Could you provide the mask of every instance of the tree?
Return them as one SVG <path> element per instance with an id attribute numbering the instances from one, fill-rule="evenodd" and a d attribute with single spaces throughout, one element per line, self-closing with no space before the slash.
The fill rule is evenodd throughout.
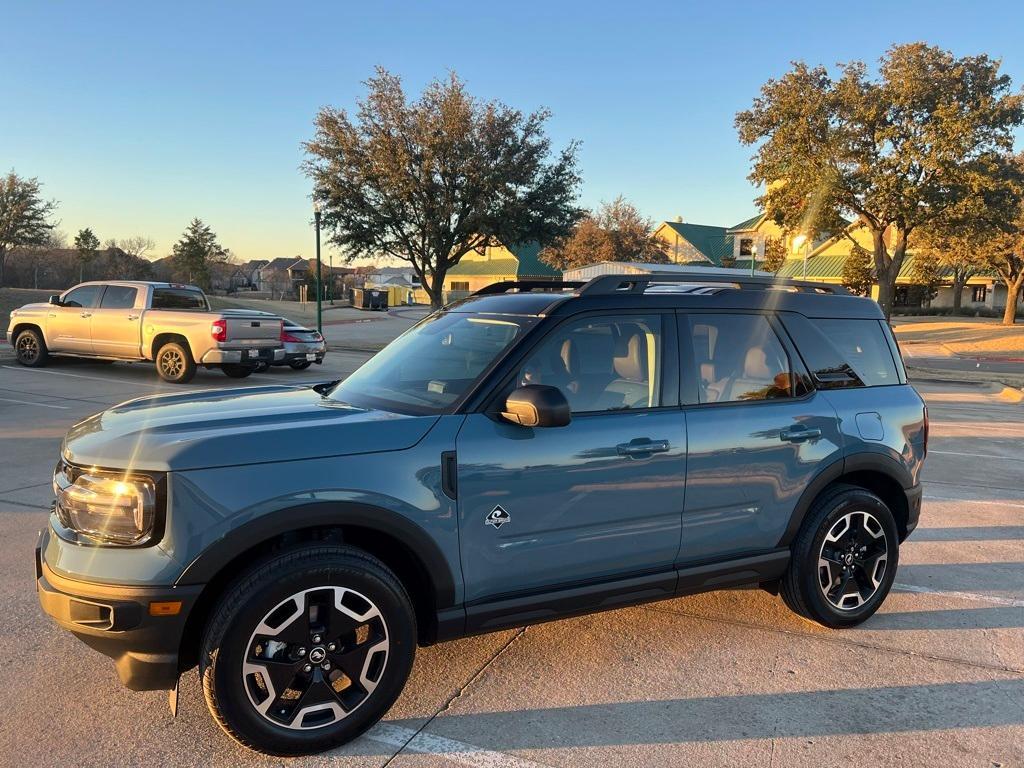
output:
<path id="1" fill-rule="evenodd" d="M 937 296 L 939 288 L 942 284 L 944 270 L 938 259 L 927 254 L 921 253 L 915 255 L 910 275 L 913 285 L 920 293 L 920 297 L 923 302 L 930 302 Z"/>
<path id="2" fill-rule="evenodd" d="M 79 283 L 84 281 L 85 268 L 95 259 L 100 243 L 98 239 L 89 227 L 79 231 L 74 240 L 74 247 L 78 251 L 79 273 Z"/>
<path id="3" fill-rule="evenodd" d="M 9 251 L 15 247 L 39 245 L 45 242 L 48 235 L 55 227 L 55 223 L 49 220 L 56 207 L 55 201 L 44 201 L 41 196 L 41 186 L 36 178 L 26 179 L 18 176 L 12 169 L 6 176 L 0 178 L 0 286 L 4 286 L 4 269 Z"/>
<path id="4" fill-rule="evenodd" d="M 870 232 L 880 305 L 889 317 L 896 283 L 912 232 L 939 220 L 951 209 L 975 193 L 975 180 L 992 158 L 1012 150 L 1013 130 L 1024 122 L 1024 95 L 1011 91 L 1010 77 L 999 73 L 999 63 L 984 55 L 955 58 L 952 53 L 921 43 L 893 46 L 881 60 L 878 79 L 871 79 L 863 62 L 844 64 L 836 80 L 824 68 L 798 63 L 780 79 L 767 81 L 751 109 L 737 114 L 736 125 L 743 144 L 759 143 L 750 180 L 768 185 L 759 203 L 789 230 L 814 235 L 842 230 L 850 217 Z"/>
<path id="5" fill-rule="evenodd" d="M 982 252 L 985 242 L 996 234 L 991 224 L 979 209 L 983 201 L 973 197 L 956 207 L 953 213 L 917 232 L 913 244 L 915 253 L 932 261 L 945 268 L 951 281 L 954 313 L 961 312 L 963 292 L 969 280 L 984 269 L 985 261 Z"/>
<path id="6" fill-rule="evenodd" d="M 764 256 L 763 269 L 772 273 L 777 274 L 784 264 L 786 257 L 786 249 L 785 244 L 782 238 L 767 238 L 765 241 L 765 251 Z"/>
<path id="7" fill-rule="evenodd" d="M 218 244 L 216 234 L 198 218 L 194 218 L 184 232 L 182 237 L 173 247 L 172 251 L 176 268 L 185 276 L 188 281 L 196 284 L 205 289 L 209 289 L 211 281 L 211 264 L 225 261 L 229 252 Z"/>
<path id="8" fill-rule="evenodd" d="M 118 248 L 128 255 L 140 259 L 146 257 L 146 254 L 155 249 L 156 245 L 153 239 L 139 235 L 129 237 L 120 239 L 111 239 L 107 241 L 106 246 L 111 247 Z"/>
<path id="9" fill-rule="evenodd" d="M 545 109 L 526 114 L 495 101 L 483 102 L 471 96 L 454 72 L 446 81 L 433 81 L 416 101 L 407 101 L 399 78 L 379 68 L 366 84 L 369 92 L 352 118 L 343 110 L 325 107 L 316 115 L 314 139 L 304 144 L 308 156 L 303 168 L 314 183 L 313 198 L 322 207 L 322 224 L 334 244 L 344 251 L 346 259 L 388 256 L 410 263 L 430 296 L 433 307 L 442 305 L 445 274 L 467 253 L 493 245 L 537 241 L 543 246 L 567 235 L 582 213 L 574 204 L 579 180 L 575 142 L 556 154 L 544 129 L 550 113 Z"/>
<path id="10" fill-rule="evenodd" d="M 1024 152 L 1013 158 L 1007 166 L 1001 184 L 997 183 L 985 193 L 984 205 L 980 206 L 983 216 L 982 229 L 987 223 L 994 233 L 990 239 L 980 244 L 984 263 L 999 274 L 1007 289 L 1007 297 L 1002 324 L 1015 325 L 1018 301 L 1024 286 Z"/>
<path id="11" fill-rule="evenodd" d="M 633 205 L 620 196 L 610 203 L 602 202 L 596 213 L 588 213 L 578 222 L 569 236 L 558 241 L 542 251 L 541 259 L 558 269 L 564 270 L 602 261 L 668 263 L 668 244 L 653 234 L 653 221 L 644 217 Z"/>
<path id="12" fill-rule="evenodd" d="M 842 278 L 842 284 L 856 294 L 863 296 L 869 296 L 875 279 L 872 254 L 861 246 L 854 244 L 848 257 L 843 264 Z"/>

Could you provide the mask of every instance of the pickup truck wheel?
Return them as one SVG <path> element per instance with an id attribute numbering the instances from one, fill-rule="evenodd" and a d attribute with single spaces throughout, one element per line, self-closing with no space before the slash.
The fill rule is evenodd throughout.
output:
<path id="1" fill-rule="evenodd" d="M 205 698 L 214 719 L 228 735 L 244 746 L 275 755 L 312 754 L 343 744 L 367 730 L 385 714 L 403 689 L 414 659 L 416 639 L 415 616 L 408 596 L 400 581 L 381 561 L 356 548 L 339 545 L 307 545 L 266 558 L 240 577 L 223 594 L 204 633 L 199 665 Z"/>
<path id="2" fill-rule="evenodd" d="M 232 364 L 222 364 L 221 368 L 224 374 L 231 378 L 239 379 L 247 377 L 256 371 L 256 366 L 252 365 Z"/>
<path id="3" fill-rule="evenodd" d="M 160 347 L 155 357 L 155 361 L 158 374 L 163 380 L 173 383 L 186 383 L 192 380 L 196 371 L 196 365 L 187 346 L 177 342 L 169 342 Z"/>
<path id="4" fill-rule="evenodd" d="M 292 360 L 289 364 L 292 369 L 297 370 L 304 370 L 310 367 L 313 361 L 305 360 Z"/>
<path id="5" fill-rule="evenodd" d="M 826 491 L 813 505 L 793 545 L 790 565 L 780 584 L 780 592 L 787 606 L 800 615 L 828 627 L 841 628 L 860 624 L 875 613 L 891 589 L 898 564 L 899 548 L 898 530 L 892 512 L 878 496 L 866 489 L 847 485 L 837 485 Z"/>
<path id="6" fill-rule="evenodd" d="M 17 362 L 28 367 L 40 367 L 46 364 L 49 356 L 45 341 L 39 331 L 34 329 L 27 329 L 20 332 L 14 340 L 14 344 Z"/>

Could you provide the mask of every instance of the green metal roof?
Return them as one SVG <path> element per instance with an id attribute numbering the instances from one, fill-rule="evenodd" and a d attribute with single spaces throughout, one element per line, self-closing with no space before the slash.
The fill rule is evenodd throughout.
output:
<path id="1" fill-rule="evenodd" d="M 807 279 L 841 279 L 845 262 L 848 257 L 844 255 L 819 255 L 808 258 L 807 263 Z M 803 257 L 791 257 L 786 259 L 778 274 L 781 277 L 803 278 Z M 897 280 L 911 282 L 913 278 L 915 255 L 909 252 L 905 258 L 900 270 Z M 948 278 L 952 276 L 952 269 L 944 268 L 940 270 L 941 277 Z M 995 273 L 983 270 L 977 276 L 995 276 Z"/>
<path id="2" fill-rule="evenodd" d="M 716 266 L 721 266 L 721 259 L 731 257 L 733 250 L 733 237 L 728 234 L 725 227 L 674 222 L 666 222 L 666 224 L 708 259 Z"/>
<path id="3" fill-rule="evenodd" d="M 754 229 L 764 216 L 764 213 L 760 213 L 755 216 L 744 221 L 728 229 L 730 233 Z"/>

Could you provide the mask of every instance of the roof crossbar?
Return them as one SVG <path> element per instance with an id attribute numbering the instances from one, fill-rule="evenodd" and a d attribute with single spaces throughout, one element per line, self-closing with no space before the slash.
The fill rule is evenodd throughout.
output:
<path id="1" fill-rule="evenodd" d="M 586 285 L 585 281 L 535 280 L 508 280 L 490 284 L 474 292 L 473 296 L 501 294 L 511 292 L 528 292 L 539 290 L 548 292 L 570 290 L 577 290 Z"/>
<path id="2" fill-rule="evenodd" d="M 620 293 L 643 293 L 649 285 L 683 284 L 706 288 L 753 290 L 789 290 L 806 293 L 820 293 L 840 295 L 850 295 L 844 286 L 823 283 L 764 276 L 751 276 L 693 271 L 689 272 L 657 273 L 632 275 L 612 274 L 594 277 L 579 289 L 579 295 L 604 295 Z"/>

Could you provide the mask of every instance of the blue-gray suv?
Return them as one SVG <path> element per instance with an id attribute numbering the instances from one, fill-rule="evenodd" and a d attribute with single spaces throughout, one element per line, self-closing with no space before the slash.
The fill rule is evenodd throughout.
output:
<path id="1" fill-rule="evenodd" d="M 859 624 L 875 613 L 894 583 L 900 544 L 918 523 L 928 427 L 926 406 L 908 382 L 895 340 L 877 305 L 837 287 L 711 271 L 664 275 L 605 275 L 584 283 L 499 283 L 427 317 L 342 382 L 159 395 L 133 400 L 86 419 L 67 433 L 54 477 L 55 505 L 36 552 L 37 589 L 44 611 L 90 646 L 113 658 L 123 684 L 137 690 L 176 689 L 180 673 L 198 665 L 209 709 L 225 731 L 245 746 L 280 755 L 318 752 L 354 738 L 383 716 L 403 690 L 417 646 L 473 634 L 716 589 L 756 585 L 778 595 L 798 614 L 835 629 Z"/>

